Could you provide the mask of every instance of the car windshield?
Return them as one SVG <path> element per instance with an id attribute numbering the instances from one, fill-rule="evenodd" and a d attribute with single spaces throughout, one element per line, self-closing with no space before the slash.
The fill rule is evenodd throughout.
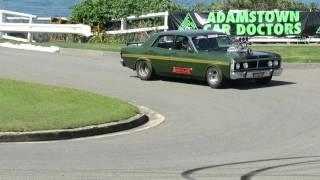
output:
<path id="1" fill-rule="evenodd" d="M 192 40 L 195 46 L 198 51 L 209 51 L 214 50 L 225 49 L 229 48 L 232 44 L 233 43 L 232 39 L 228 36 L 224 35 L 213 34 L 211 35 L 204 35 L 193 37 Z"/>

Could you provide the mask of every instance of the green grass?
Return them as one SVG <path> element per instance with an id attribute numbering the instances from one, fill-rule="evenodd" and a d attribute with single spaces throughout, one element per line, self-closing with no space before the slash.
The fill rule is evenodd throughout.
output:
<path id="1" fill-rule="evenodd" d="M 124 44 L 113 44 L 95 43 L 80 43 L 62 42 L 48 42 L 46 43 L 34 43 L 35 45 L 46 46 L 57 46 L 61 48 L 67 48 L 84 49 L 99 50 L 104 51 L 108 51 L 119 52 L 121 48 L 125 46 Z"/>
<path id="2" fill-rule="evenodd" d="M 319 53 L 320 49 L 320 45 L 307 45 L 301 44 L 297 45 L 293 44 L 285 45 L 287 44 L 270 44 L 266 45 L 255 45 L 251 46 L 253 49 L 273 52 L 278 53 L 283 57 L 284 62 L 295 63 L 320 63 L 320 58 Z M 58 46 L 62 48 L 90 49 L 95 50 L 110 51 L 119 52 L 121 48 L 125 46 L 124 44 L 114 44 L 92 43 L 81 43 L 83 44 L 76 43 L 54 42 L 50 42 L 48 43 L 35 43 L 36 45 L 47 46 Z M 6 40 L 0 40 L 0 42 L 4 42 Z"/>
<path id="3" fill-rule="evenodd" d="M 118 121 L 134 116 L 139 112 L 137 108 L 125 102 L 115 99 L 78 90 L 30 83 L 3 79 L 0 79 L 0 132 L 20 132 L 40 130 L 67 129 Z"/>
<path id="4" fill-rule="evenodd" d="M 281 55 L 284 61 L 284 62 L 295 63 L 320 63 L 320 58 L 319 54 L 320 50 L 320 46 L 318 45 L 255 45 L 251 48 L 258 50 L 268 51 L 277 53 Z"/>
<path id="5" fill-rule="evenodd" d="M 61 48 L 68 48 L 81 49 L 85 49 L 96 50 L 105 51 L 120 52 L 120 50 L 121 48 L 127 46 L 124 44 L 119 44 L 113 43 L 115 44 L 97 43 L 83 43 L 65 42 L 54 41 L 52 42 L 34 43 L 31 44 L 42 46 L 57 46 Z M 10 42 L 14 44 L 28 44 L 26 43 L 25 43 L 9 40 L 0 39 L 0 43 L 6 42 Z"/>

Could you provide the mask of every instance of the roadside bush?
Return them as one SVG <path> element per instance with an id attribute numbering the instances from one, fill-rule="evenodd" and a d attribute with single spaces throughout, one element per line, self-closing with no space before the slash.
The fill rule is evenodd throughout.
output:
<path id="1" fill-rule="evenodd" d="M 139 33 L 124 34 L 112 35 L 103 33 L 103 35 L 101 32 L 101 36 L 93 36 L 88 42 L 95 43 L 99 43 L 116 44 L 126 44 L 127 42 L 131 42 L 136 41 L 143 42 L 155 32 L 146 33 L 148 32 L 141 32 Z"/>
<path id="2" fill-rule="evenodd" d="M 133 15 L 139 15 L 147 13 L 166 11 L 174 11 L 183 9 L 171 0 L 138 0 L 140 1 L 132 0 L 82 0 L 79 4 L 75 5 L 72 9 L 71 15 L 70 19 L 74 22 L 87 24 L 95 28 L 96 32 L 100 32 L 113 26 L 112 20 Z"/>
<path id="3" fill-rule="evenodd" d="M 225 10 L 236 9 L 262 10 L 271 10 L 275 9 L 282 10 L 299 10 L 306 11 L 313 10 L 315 11 L 320 8 L 318 4 L 314 1 L 309 3 L 305 3 L 297 0 L 227 0 L 223 1 L 216 1 L 208 3 L 204 2 L 201 2 L 192 7 L 192 10 L 199 11 Z"/>

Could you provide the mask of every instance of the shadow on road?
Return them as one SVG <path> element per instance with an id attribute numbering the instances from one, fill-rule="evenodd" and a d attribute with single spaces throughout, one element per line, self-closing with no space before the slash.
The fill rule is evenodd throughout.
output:
<path id="1" fill-rule="evenodd" d="M 193 85 L 208 86 L 205 81 L 201 81 L 192 79 L 187 79 L 171 77 L 160 77 L 158 76 L 149 81 L 165 81 L 174 83 L 189 84 Z M 133 78 L 139 78 L 136 76 L 129 76 Z"/>
<path id="2" fill-rule="evenodd" d="M 225 89 L 232 89 L 245 90 L 256 89 L 263 88 L 267 88 L 281 86 L 292 85 L 296 84 L 295 82 L 291 82 L 283 81 L 273 80 L 268 84 L 263 85 L 255 83 L 255 81 L 253 80 L 239 80 L 235 81 L 228 81 L 226 87 L 225 85 Z"/>
<path id="3" fill-rule="evenodd" d="M 267 163 L 265 162 L 281 163 L 273 166 L 268 166 L 261 168 L 261 166 L 262 165 L 257 166 L 258 167 L 260 166 L 260 168 L 250 171 L 239 176 L 239 180 L 251 180 L 253 177 L 265 172 L 277 169 L 288 167 L 295 167 L 301 165 L 315 164 L 319 165 L 320 163 L 320 156 L 305 156 L 303 157 L 293 157 L 281 158 L 267 159 L 248 161 L 230 163 L 214 165 L 206 166 L 187 170 L 181 173 L 181 175 L 184 179 L 191 180 L 197 180 L 197 178 L 193 176 L 196 173 L 207 170 L 218 168 L 226 167 L 252 164 L 257 163 Z M 291 160 L 296 160 L 299 162 L 283 163 L 283 161 L 288 161 Z M 231 175 L 234 172 L 230 172 Z M 317 178 L 320 178 L 318 175 Z M 302 176 L 304 175 L 299 175 Z"/>
<path id="4" fill-rule="evenodd" d="M 269 84 L 263 85 L 255 83 L 255 81 L 253 80 L 227 80 L 225 84 L 222 89 L 231 89 L 246 90 L 263 88 L 267 88 L 281 86 L 292 85 L 297 84 L 294 82 L 280 81 L 276 80 L 272 80 Z M 186 79 L 170 77 L 157 77 L 150 81 L 164 81 L 176 83 L 189 84 L 193 85 L 208 86 L 206 82 L 204 81 L 195 80 L 191 79 Z M 133 78 L 139 78 L 136 76 L 129 76 Z"/>

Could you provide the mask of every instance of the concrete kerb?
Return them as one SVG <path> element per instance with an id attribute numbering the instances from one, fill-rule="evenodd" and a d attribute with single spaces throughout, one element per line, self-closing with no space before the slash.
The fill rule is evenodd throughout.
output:
<path id="1" fill-rule="evenodd" d="M 154 126 L 158 125 L 164 121 L 164 117 L 160 121 L 157 119 L 159 116 L 163 117 L 163 116 L 152 110 L 143 106 L 139 106 L 140 114 L 123 121 L 111 123 L 90 126 L 72 129 L 68 129 L 50 130 L 44 131 L 22 132 L 6 132 L 0 133 L 0 143 L 11 142 L 29 142 L 50 141 L 63 140 L 81 138 L 102 135 L 114 133 L 121 132 L 133 129 L 146 124 L 150 124 L 149 127 L 145 127 L 140 130 L 144 130 Z"/>

